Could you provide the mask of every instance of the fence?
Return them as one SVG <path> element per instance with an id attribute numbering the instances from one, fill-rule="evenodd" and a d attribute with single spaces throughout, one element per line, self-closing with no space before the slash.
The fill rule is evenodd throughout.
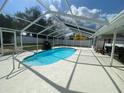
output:
<path id="1" fill-rule="evenodd" d="M 50 43 L 51 41 L 52 45 L 54 43 L 54 45 L 62 45 L 75 46 L 89 47 L 91 47 L 92 43 L 92 40 L 74 40 L 60 39 L 54 39 L 54 42 L 53 40 L 53 39 L 48 39 Z M 37 43 L 37 38 L 33 37 L 27 37 L 23 36 L 23 44 L 28 44 L 33 43 L 33 44 Z M 39 45 L 40 43 L 44 43 L 42 42 L 46 40 L 46 39 L 39 38 L 38 41 Z M 20 42 L 19 39 L 19 37 L 17 37 L 17 41 Z"/>

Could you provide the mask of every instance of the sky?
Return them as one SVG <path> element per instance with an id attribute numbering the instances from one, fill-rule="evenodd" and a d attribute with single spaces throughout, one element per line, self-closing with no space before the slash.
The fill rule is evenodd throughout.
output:
<path id="1" fill-rule="evenodd" d="M 78 8 L 79 7 L 86 7 L 90 9 L 96 9 L 101 10 L 102 13 L 113 14 L 118 13 L 122 10 L 124 9 L 124 0 L 68 0 L 71 7 L 71 5 L 73 5 Z M 25 11 L 23 10 L 27 7 L 28 8 L 33 6 L 40 5 L 35 1 L 37 0 L 9 0 L 8 4 L 7 5 L 4 10 L 8 11 L 6 12 L 15 13 L 17 11 Z M 58 9 L 58 6 L 60 10 L 67 10 L 67 7 L 64 1 L 65 0 L 43 0 L 43 2 L 50 5 L 54 3 L 55 7 L 56 5 Z M 4 0 L 0 0 L 0 5 L 2 4 Z"/>
<path id="2" fill-rule="evenodd" d="M 120 12 L 123 10 L 124 10 L 124 0 L 67 0 L 69 1 L 69 5 L 74 15 L 81 16 L 85 16 L 90 18 L 101 19 L 105 18 L 106 19 L 110 20 Z M 46 8 L 41 7 L 41 5 L 37 2 L 35 1 L 37 0 L 9 0 L 9 1 L 3 10 L 3 12 L 8 13 L 14 14 L 15 13 L 18 11 L 23 11 L 21 12 L 25 11 L 25 8 L 31 8 L 29 7 L 39 6 L 42 12 L 47 10 L 44 9 Z M 65 2 L 65 0 L 40 0 L 53 11 L 60 11 L 64 13 L 71 14 L 71 13 Z M 74 20 L 71 20 L 73 19 L 63 17 L 64 20 L 67 21 L 72 22 L 72 24 Z M 1 5 L 2 4 L 4 0 L 0 0 L 0 7 Z M 84 24 L 90 26 L 92 25 L 88 23 L 87 23 Z"/>
<path id="3" fill-rule="evenodd" d="M 69 1 L 73 3 L 71 4 L 75 4 L 77 6 L 83 6 L 87 7 L 91 9 L 93 9 L 93 8 L 102 10 L 102 12 L 107 13 L 118 13 L 122 10 L 124 9 L 124 0 L 70 0 Z"/>

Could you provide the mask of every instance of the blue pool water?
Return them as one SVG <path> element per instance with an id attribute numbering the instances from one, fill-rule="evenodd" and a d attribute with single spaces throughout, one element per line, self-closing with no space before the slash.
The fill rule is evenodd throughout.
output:
<path id="1" fill-rule="evenodd" d="M 72 48 L 56 48 L 54 49 L 53 49 L 45 51 L 40 52 L 28 57 L 23 60 L 24 64 L 32 66 L 36 66 L 45 65 L 51 64 L 59 61 L 60 60 L 64 59 L 74 54 L 76 50 Z"/>

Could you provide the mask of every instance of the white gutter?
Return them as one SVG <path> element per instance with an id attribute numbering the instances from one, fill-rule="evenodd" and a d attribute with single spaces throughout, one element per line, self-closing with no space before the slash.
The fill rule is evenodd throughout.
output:
<path id="1" fill-rule="evenodd" d="M 104 26 L 97 31 L 93 36 L 98 36 L 104 34 L 110 34 L 114 33 L 115 29 L 117 30 L 115 31 L 119 31 L 118 32 L 123 29 L 124 23 L 124 10 L 122 11 L 115 17 L 113 19 L 109 25 L 108 26 Z"/>

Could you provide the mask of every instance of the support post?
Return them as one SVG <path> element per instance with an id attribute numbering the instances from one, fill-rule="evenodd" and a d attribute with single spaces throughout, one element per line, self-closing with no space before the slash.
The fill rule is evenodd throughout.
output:
<path id="1" fill-rule="evenodd" d="M 59 44 L 61 47 L 61 36 L 59 39 Z"/>
<path id="2" fill-rule="evenodd" d="M 95 50 L 96 44 L 96 37 L 94 37 L 93 40 L 93 47 Z"/>
<path id="3" fill-rule="evenodd" d="M 73 37 L 73 48 L 75 44 L 74 45 L 75 42 Z"/>
<path id="4" fill-rule="evenodd" d="M 37 53 L 39 48 L 38 45 L 39 47 L 39 42 L 38 33 L 37 35 Z"/>
<path id="5" fill-rule="evenodd" d="M 59 47 L 59 38 L 57 38 L 57 44 Z"/>
<path id="6" fill-rule="evenodd" d="M 110 66 L 112 66 L 113 62 L 114 55 L 115 47 L 116 40 L 117 32 L 115 31 L 113 35 L 113 41 L 112 46 L 111 57 L 110 62 Z"/>
<path id="7" fill-rule="evenodd" d="M 0 32 L 0 38 L 1 38 L 1 53 L 3 56 L 4 52 L 3 52 L 3 32 L 2 31 Z M 1 30 L 1 29 L 0 29 Z"/>
<path id="8" fill-rule="evenodd" d="M 48 35 L 46 40 L 48 41 Z"/>
<path id="9" fill-rule="evenodd" d="M 81 48 L 81 38 L 79 42 L 80 45 L 79 45 Z"/>
<path id="10" fill-rule="evenodd" d="M 54 36 L 53 38 L 53 48 L 54 46 Z"/>
<path id="11" fill-rule="evenodd" d="M 21 47 L 21 51 L 23 51 L 23 42 L 22 31 L 20 34 L 20 39 Z"/>
<path id="12" fill-rule="evenodd" d="M 17 49 L 17 41 L 16 32 L 14 32 L 14 43 L 15 53 Z"/>
<path id="13" fill-rule="evenodd" d="M 67 46 L 67 39 L 65 37 L 65 46 Z"/>
<path id="14" fill-rule="evenodd" d="M 64 46 L 66 46 L 66 39 L 64 37 Z"/>

